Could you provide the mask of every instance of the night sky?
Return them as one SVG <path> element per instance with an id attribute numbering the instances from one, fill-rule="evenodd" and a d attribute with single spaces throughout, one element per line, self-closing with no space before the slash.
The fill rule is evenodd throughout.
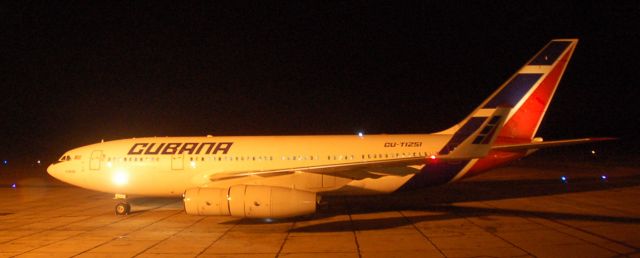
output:
<path id="1" fill-rule="evenodd" d="M 0 82 L 2 87 L 0 118 L 0 158 L 24 162 L 56 160 L 65 150 L 105 140 L 149 136 L 327 134 L 353 134 L 360 130 L 370 133 L 427 133 L 444 129 L 460 121 L 551 39 L 577 37 L 580 41 L 538 134 L 546 139 L 598 136 L 619 136 L 625 144 L 636 141 L 640 122 L 640 79 L 640 2 L 622 1 L 614 5 L 604 0 L 597 6 L 574 3 L 522 3 L 518 1 L 467 1 L 432 4 L 420 0 L 419 4 L 391 3 L 376 6 L 370 2 L 289 1 L 284 4 L 229 6 L 134 1 L 97 3 L 93 1 L 28 4 L 17 2 L 0 4 Z"/>

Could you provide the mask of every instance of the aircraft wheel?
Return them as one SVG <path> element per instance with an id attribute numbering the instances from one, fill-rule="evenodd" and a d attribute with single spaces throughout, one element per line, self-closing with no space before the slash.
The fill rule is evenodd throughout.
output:
<path id="1" fill-rule="evenodd" d="M 115 208 L 115 211 L 116 215 L 128 215 L 130 212 L 130 204 L 128 203 L 118 203 Z"/>

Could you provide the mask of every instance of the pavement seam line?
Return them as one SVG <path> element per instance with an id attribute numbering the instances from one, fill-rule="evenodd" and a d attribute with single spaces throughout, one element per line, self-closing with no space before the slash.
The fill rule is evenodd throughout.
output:
<path id="1" fill-rule="evenodd" d="M 91 229 L 93 230 L 85 231 L 81 232 L 63 239 L 58 240 L 36 248 L 23 252 L 17 255 L 27 254 L 25 253 L 27 253 L 41 248 L 49 246 L 61 241 L 64 241 L 79 235 L 90 231 L 94 231 L 96 229 Z M 22 238 L 34 235 L 38 233 L 44 232 L 44 231 L 40 231 L 35 233 L 23 236 L 9 241 L 13 241 Z M 125 219 L 112 222 L 103 226 L 102 227 L 110 225 L 130 218 L 125 218 Z M 46 231 L 53 230 L 54 230 L 59 227 L 68 226 L 68 223 L 67 225 L 63 225 L 49 229 L 45 230 Z M 90 217 L 83 220 L 79 220 L 74 222 L 74 223 L 90 219 L 94 217 Z"/>
<path id="2" fill-rule="evenodd" d="M 10 240 L 0 243 L 1 244 L 9 243 L 10 242 L 23 238 L 31 236 L 47 231 L 51 231 L 57 229 L 61 227 L 67 226 L 70 224 L 66 224 L 36 232 L 29 234 Z M 22 255 L 35 250 L 48 246 L 52 245 L 58 242 L 66 240 L 81 234 L 87 232 L 86 230 L 85 232 L 81 232 L 63 239 L 57 240 L 42 246 L 37 247 L 18 254 L 18 255 Z M 87 216 L 87 218 L 78 220 L 73 222 L 74 223 L 75 223 L 87 220 L 88 220 L 94 217 L 91 216 Z M 40 222 L 45 220 L 47 219 L 45 219 L 35 222 L 27 224 L 25 225 L 28 225 Z M 74 216 L 70 216 L 60 215 L 62 216 L 57 216 L 57 218 L 64 217 L 72 217 Z M 119 220 L 106 225 L 110 225 L 114 223 L 120 222 L 121 220 Z M 128 219 L 130 218 L 125 218 L 124 220 Z M 92 231 L 96 229 L 93 229 L 89 231 Z"/>
<path id="3" fill-rule="evenodd" d="M 621 255 L 623 254 L 619 252 L 592 242 L 575 235 L 570 234 L 568 233 L 549 226 L 535 221 L 529 218 L 527 218 L 521 217 L 524 219 L 538 225 L 555 232 L 577 239 L 584 242 L 598 247 L 612 252 Z M 544 220 L 561 225 L 566 226 L 566 225 L 557 222 L 552 219 L 544 217 L 536 216 L 536 218 L 543 220 Z M 594 235 L 598 238 L 600 236 Z M 612 241 L 612 242 L 617 243 L 616 241 Z M 605 238 L 604 238 L 602 239 L 609 240 Z M 629 246 L 623 245 L 627 247 Z"/>
<path id="4" fill-rule="evenodd" d="M 3 230 L 9 229 L 13 229 L 21 227 L 30 225 L 41 222 L 51 219 L 52 218 L 46 218 L 39 220 L 30 222 L 30 223 L 25 224 L 12 227 L 4 228 Z M 28 236 L 32 235 L 33 234 L 28 234 L 14 239 L 5 241 L 0 243 L 1 244 L 5 243 L 22 238 Z M 66 216 L 66 214 L 64 214 L 60 216 L 55 216 L 58 217 L 74 217 L 72 216 Z M 64 209 L 64 207 L 60 207 L 62 208 L 53 209 L 55 210 Z M 101 205 L 95 205 L 97 206 L 93 206 L 93 207 L 97 207 Z M 53 227 L 56 228 L 58 227 Z M 35 234 L 37 233 L 32 233 Z"/>
<path id="5" fill-rule="evenodd" d="M 582 229 L 563 222 L 553 219 L 543 218 L 546 220 L 559 224 L 577 231 L 583 232 L 583 233 L 615 243 L 635 250 L 640 250 L 640 248 L 637 247 L 627 243 L 620 241 L 598 234 L 585 230 Z M 573 236 L 575 237 L 600 247 L 622 255 L 624 255 L 621 253 L 603 246 L 601 246 L 597 243 L 594 243 L 590 241 L 583 239 L 577 236 Z M 559 231 L 562 233 L 570 235 L 570 234 L 563 232 Z"/>
<path id="6" fill-rule="evenodd" d="M 619 252 L 592 242 L 582 238 L 557 229 L 533 220 L 530 218 L 519 215 L 515 215 L 515 216 L 535 224 L 547 229 L 557 232 L 564 235 L 572 237 L 598 247 L 612 252 L 618 254 L 622 254 Z M 558 224 L 563 225 L 562 223 L 558 223 L 558 222 L 552 219 L 537 215 L 532 215 L 538 218 L 544 220 L 550 221 L 551 222 L 555 222 Z M 500 207 L 494 206 L 488 203 L 483 203 L 488 206 L 497 209 L 501 209 L 499 208 Z M 610 239 L 603 238 L 603 239 L 608 240 Z M 593 236 L 600 237 L 596 235 L 595 235 Z M 615 241 L 611 241 L 614 242 L 615 244 Z M 573 227 L 568 227 L 571 228 Z"/>
<path id="7" fill-rule="evenodd" d="M 444 253 L 428 236 L 413 223 L 402 211 L 398 211 L 405 220 L 410 223 L 415 230 L 419 232 L 419 234 L 423 236 L 438 252 L 442 254 L 443 257 L 447 257 Z"/>
<path id="8" fill-rule="evenodd" d="M 229 227 L 226 231 L 217 238 L 214 240 L 205 248 L 199 253 L 195 256 L 198 257 L 202 255 L 202 254 L 218 241 L 222 238 L 229 232 L 238 225 L 237 221 L 233 226 Z"/>
<path id="9" fill-rule="evenodd" d="M 351 206 L 348 201 L 346 197 L 345 196 L 344 200 L 347 207 L 347 211 L 352 229 L 353 234 L 357 252 L 359 258 L 362 258 L 362 254 L 361 253 L 359 244 L 357 236 L 357 230 L 353 221 L 352 214 Z"/>
<path id="10" fill-rule="evenodd" d="M 290 234 L 291 230 L 295 228 L 296 220 L 294 220 L 285 237 L 275 257 L 278 258 L 280 255 L 286 242 L 287 241 Z"/>
<path id="11" fill-rule="evenodd" d="M 583 233 L 599 238 L 621 245 L 634 250 L 639 250 L 639 248 L 623 242 L 606 237 L 592 232 L 581 229 L 559 221 L 555 219 L 539 216 L 535 216 L 538 218 L 552 222 Z M 532 222 L 560 233 L 566 235 L 573 237 L 593 245 L 618 254 L 623 255 L 623 254 L 617 251 L 613 250 L 609 248 L 585 239 L 557 229 L 534 221 Z M 562 198 L 558 196 L 553 197 L 556 198 L 566 200 L 566 198 Z"/>
<path id="12" fill-rule="evenodd" d="M 477 224 L 471 220 L 466 216 L 465 215 L 464 219 L 475 226 L 481 229 L 485 232 L 497 238 L 498 238 L 514 247 L 524 252 L 528 255 L 535 257 L 537 257 L 536 256 L 523 248 L 500 236 L 495 233 L 488 230 L 487 230 L 480 225 Z M 489 207 L 495 208 L 497 208 L 483 202 L 479 202 L 482 204 Z"/>
<path id="13" fill-rule="evenodd" d="M 200 218 L 184 228 L 165 238 L 146 248 L 133 256 L 131 257 L 136 257 L 144 253 L 148 250 L 166 241 L 172 237 L 182 232 L 201 221 L 207 217 L 202 216 L 204 217 Z"/>
<path id="14" fill-rule="evenodd" d="M 134 232 L 140 231 L 141 230 L 150 226 L 166 219 L 175 215 L 179 213 L 181 211 L 174 213 L 167 216 L 161 219 L 149 224 L 139 228 L 137 230 L 129 232 L 123 235 L 122 236 L 126 236 Z M 120 238 L 121 236 L 118 236 L 106 241 L 99 245 L 93 247 L 82 252 L 76 254 L 70 257 L 77 257 L 77 256 L 95 249 L 115 240 Z M 160 207 L 156 207 L 156 208 L 144 211 L 150 211 L 156 209 Z M 130 216 L 129 214 L 125 220 L 130 219 L 129 216 Z M 113 223 L 116 223 L 122 221 L 122 220 L 118 221 Z"/>

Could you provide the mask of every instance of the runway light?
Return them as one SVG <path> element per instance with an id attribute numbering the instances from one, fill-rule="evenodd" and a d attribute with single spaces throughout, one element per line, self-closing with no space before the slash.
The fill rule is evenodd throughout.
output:
<path id="1" fill-rule="evenodd" d="M 11 188 L 15 188 L 14 189 L 17 187 L 16 183 L 13 183 L 11 186 Z"/>
<path id="2" fill-rule="evenodd" d="M 359 131 L 357 135 L 360 137 L 363 137 L 364 135 L 364 134 L 361 130 L 360 133 Z"/>

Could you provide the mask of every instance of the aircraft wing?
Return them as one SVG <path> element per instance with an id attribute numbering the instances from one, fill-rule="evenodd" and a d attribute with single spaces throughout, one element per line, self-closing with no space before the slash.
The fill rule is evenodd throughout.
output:
<path id="1" fill-rule="evenodd" d="M 533 143 L 515 144 L 492 146 L 490 150 L 513 151 L 536 149 L 563 146 L 588 143 L 591 142 L 614 140 L 617 138 L 603 137 L 605 138 L 589 138 L 573 139 L 563 140 L 545 141 L 531 142 Z"/>
<path id="2" fill-rule="evenodd" d="M 410 168 L 410 166 L 421 165 L 425 164 L 428 158 L 426 157 L 410 157 L 408 158 L 402 158 L 387 160 L 360 162 L 315 166 L 298 167 L 272 170 L 246 171 L 239 172 L 219 173 L 213 174 L 209 177 L 211 181 L 219 181 L 250 176 L 261 176 L 265 177 L 282 175 L 297 172 L 301 172 L 321 174 L 329 174 L 334 176 L 358 179 L 367 178 L 375 178 L 387 175 L 404 175 L 412 173 L 416 173 L 420 170 Z"/>

